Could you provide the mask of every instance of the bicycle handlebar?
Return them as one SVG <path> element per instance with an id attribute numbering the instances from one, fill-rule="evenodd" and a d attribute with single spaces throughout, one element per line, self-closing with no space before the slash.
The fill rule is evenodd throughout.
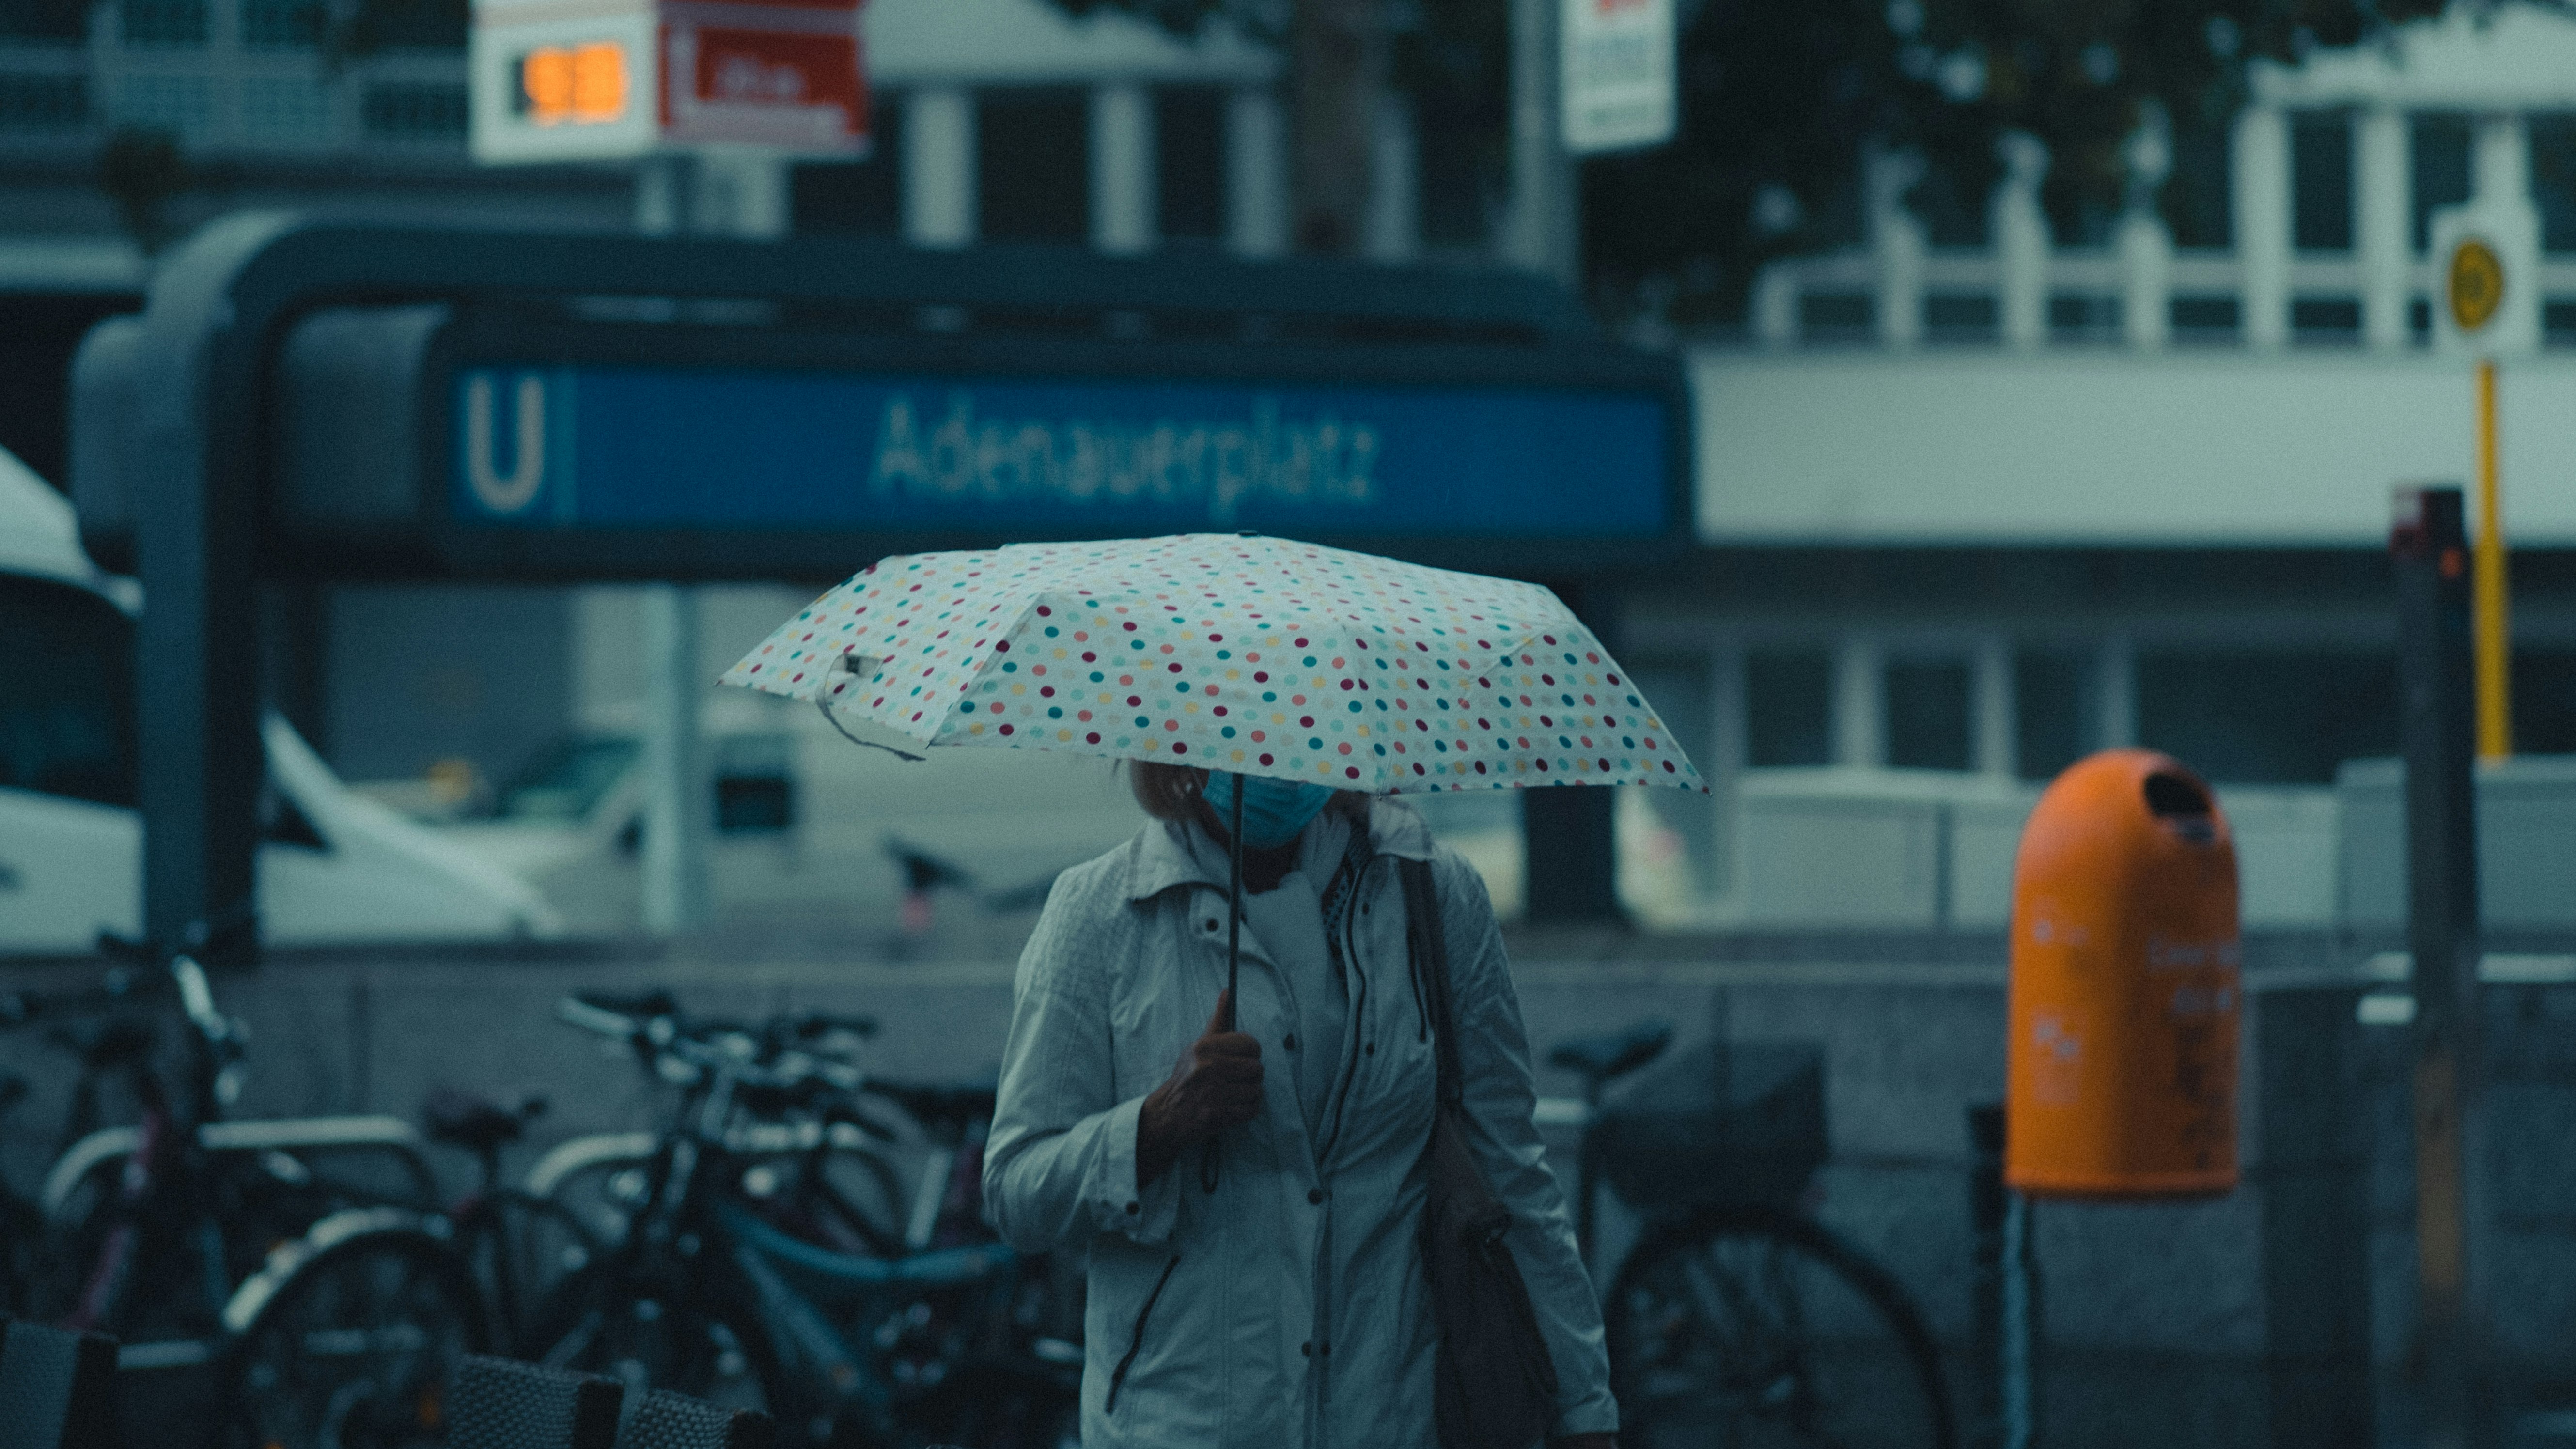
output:
<path id="1" fill-rule="evenodd" d="M 740 1087 L 794 1093 L 826 1089 L 860 1091 L 866 1084 L 866 1074 L 854 1066 L 792 1049 L 762 1051 L 760 1043 L 746 1030 L 686 1028 L 666 993 L 631 1000 L 590 993 L 576 993 L 558 1000 L 555 1011 L 559 1021 L 609 1039 L 628 1042 L 656 1073 L 680 1085 L 696 1085 L 710 1076 L 722 1076 Z M 618 1007 L 642 1007 L 640 1012 Z"/>

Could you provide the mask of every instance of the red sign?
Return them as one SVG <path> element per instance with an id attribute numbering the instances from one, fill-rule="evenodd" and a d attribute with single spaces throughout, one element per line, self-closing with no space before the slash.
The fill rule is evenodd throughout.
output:
<path id="1" fill-rule="evenodd" d="M 672 0 L 661 7 L 664 60 L 662 106 L 666 142 L 681 144 L 712 142 L 779 147 L 804 152 L 865 153 L 869 139 L 869 106 L 856 3 L 707 3 L 703 0 Z"/>

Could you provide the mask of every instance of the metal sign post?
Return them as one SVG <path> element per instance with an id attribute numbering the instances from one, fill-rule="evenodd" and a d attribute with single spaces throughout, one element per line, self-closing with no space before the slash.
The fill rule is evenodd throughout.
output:
<path id="1" fill-rule="evenodd" d="M 2398 586 L 2401 723 L 2405 765 L 2409 938 L 2414 996 L 2412 1082 L 2417 1258 L 2416 1354 L 2422 1375 L 2424 1442 L 2433 1449 L 2467 1449 L 2492 1442 L 2492 1411 L 2481 1351 L 2474 1256 L 2478 1216 L 2479 914 L 2475 820 L 2469 562 L 2459 489 L 2425 487 L 2398 491 L 2391 545 Z"/>
<path id="2" fill-rule="evenodd" d="M 2476 348 L 2477 521 L 2472 553 L 2477 756 L 2482 759 L 2505 759 L 2512 754 L 2507 560 L 2501 533 L 2497 416 L 2497 364 L 2488 330 L 2506 299 L 2508 282 L 2505 266 L 2497 248 L 2481 235 L 2463 234 L 2451 245 L 2446 273 L 2446 311 L 2459 336 Z"/>

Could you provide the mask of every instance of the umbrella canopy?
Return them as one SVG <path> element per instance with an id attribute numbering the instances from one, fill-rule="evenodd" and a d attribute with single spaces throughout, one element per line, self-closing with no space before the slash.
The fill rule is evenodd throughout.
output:
<path id="1" fill-rule="evenodd" d="M 1183 535 L 1139 540 L 1039 544 L 889 557 L 826 593 L 725 673 L 721 682 L 816 702 L 831 713 L 920 746 L 1024 746 L 1189 765 L 1376 793 L 1561 784 L 1707 787 L 1626 672 L 1552 593 L 1535 585 L 1435 569 L 1283 539 L 1233 535 Z"/>

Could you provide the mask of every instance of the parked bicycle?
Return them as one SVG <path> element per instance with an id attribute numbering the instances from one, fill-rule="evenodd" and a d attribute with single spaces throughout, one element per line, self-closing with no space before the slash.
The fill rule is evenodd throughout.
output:
<path id="1" fill-rule="evenodd" d="M 767 1409 L 791 1435 L 842 1444 L 912 1446 L 935 1442 L 996 1449 L 1073 1444 L 1080 1349 L 1047 1336 L 1057 1317 L 1045 1263 L 1012 1253 L 980 1221 L 980 1152 L 994 1097 L 990 1085 L 918 1085 L 875 1081 L 850 1063 L 806 1049 L 808 1023 L 785 1020 L 759 1030 L 686 1021 L 666 996 L 627 1002 L 593 995 L 559 1003 L 562 1021 L 630 1045 L 647 1073 L 682 1088 L 676 1115 L 645 1163 L 621 1237 L 594 1264 L 564 1281 L 528 1341 L 532 1358 L 720 1402 Z M 890 1111 L 909 1117 L 935 1145 L 905 1222 L 847 1190 L 828 1167 L 848 1150 L 837 1127 L 883 1143 L 898 1135 L 881 1117 Z"/>
<path id="2" fill-rule="evenodd" d="M 242 1446 L 395 1446 L 433 1443 L 440 1419 L 438 1393 L 458 1355 L 481 1340 L 481 1304 L 446 1243 L 445 1224 L 420 1208 L 434 1188 L 418 1135 L 394 1118 L 366 1117 L 231 1121 L 224 1116 L 244 1081 L 243 1031 L 216 1008 L 210 981 L 198 961 L 103 939 L 102 948 L 126 959 L 91 989 L 0 996 L 0 1026 L 43 1030 L 78 1062 L 61 1152 L 36 1203 L 10 1196 L 11 1306 L 28 1316 L 106 1332 L 122 1340 L 129 1432 L 144 1439 L 215 1433 L 218 1442 Z M 162 1036 L 173 1004 L 186 1027 L 171 1053 Z"/>
<path id="3" fill-rule="evenodd" d="M 1603 1305 L 1624 1449 L 1824 1445 L 1900 1449 L 1953 1449 L 1957 1441 L 1949 1388 L 1935 1342 L 1918 1309 L 1893 1274 L 1825 1227 L 1802 1206 L 1825 1155 L 1821 1052 L 1784 1043 L 1708 1044 L 1666 1057 L 1670 1024 L 1649 1023 L 1621 1033 L 1561 1043 L 1549 1060 L 1584 1079 L 1584 1100 L 1555 1115 L 1555 1124 L 1584 1127 L 1577 1191 L 1578 1234 L 1587 1260 L 1593 1256 L 1599 1194 L 1605 1183 L 1642 1217 L 1641 1229 L 1610 1280 Z"/>

